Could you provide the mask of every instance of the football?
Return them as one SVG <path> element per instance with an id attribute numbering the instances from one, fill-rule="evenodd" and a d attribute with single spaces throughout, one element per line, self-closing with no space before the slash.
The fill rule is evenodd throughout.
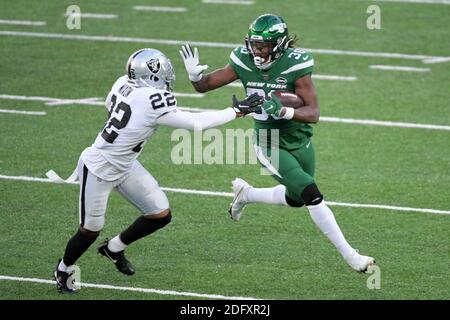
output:
<path id="1" fill-rule="evenodd" d="M 283 106 L 287 107 L 291 107 L 295 109 L 299 108 L 303 106 L 304 106 L 304 101 L 294 93 L 293 93 L 289 91 L 274 91 L 272 94 L 276 95 L 278 99 L 279 99 Z"/>

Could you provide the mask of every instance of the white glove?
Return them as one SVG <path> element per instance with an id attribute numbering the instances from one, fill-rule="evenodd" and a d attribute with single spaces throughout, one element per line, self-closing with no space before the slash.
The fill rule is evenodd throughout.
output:
<path id="1" fill-rule="evenodd" d="M 179 50 L 181 56 L 183 60 L 186 70 L 189 75 L 189 79 L 194 82 L 197 82 L 201 80 L 203 71 L 207 69 L 209 65 L 199 65 L 199 57 L 197 47 L 192 51 L 191 45 L 187 44 L 182 46 L 182 50 Z"/>

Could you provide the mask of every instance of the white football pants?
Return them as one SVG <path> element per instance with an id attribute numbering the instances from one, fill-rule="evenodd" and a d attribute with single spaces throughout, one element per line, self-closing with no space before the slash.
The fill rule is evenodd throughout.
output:
<path id="1" fill-rule="evenodd" d="M 157 214 L 169 208 L 169 203 L 165 194 L 160 188 L 157 182 L 151 174 L 136 160 L 134 162 L 130 172 L 118 180 L 112 181 L 104 181 L 90 172 L 81 159 L 80 159 L 77 167 L 80 183 L 79 211 L 80 225 L 87 230 L 96 232 L 101 230 L 104 226 L 106 209 L 109 196 L 114 188 L 126 199 L 137 208 L 145 215 Z"/>

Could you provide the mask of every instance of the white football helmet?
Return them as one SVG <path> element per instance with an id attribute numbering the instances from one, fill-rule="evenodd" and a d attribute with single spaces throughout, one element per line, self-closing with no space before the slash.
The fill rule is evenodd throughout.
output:
<path id="1" fill-rule="evenodd" d="M 175 80 L 175 75 L 174 70 L 170 61 L 163 53 L 155 49 L 145 48 L 135 52 L 129 57 L 126 68 L 128 79 L 138 86 L 151 86 L 158 89 L 163 89 L 171 91 L 173 90 L 173 83 Z"/>

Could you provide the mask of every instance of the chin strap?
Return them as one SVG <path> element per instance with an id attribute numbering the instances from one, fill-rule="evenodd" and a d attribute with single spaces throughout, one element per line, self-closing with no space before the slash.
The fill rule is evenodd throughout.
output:
<path id="1" fill-rule="evenodd" d="M 275 62 L 270 60 L 273 58 L 270 55 L 269 57 L 269 61 L 265 63 L 263 63 L 261 62 L 262 58 L 260 57 L 254 56 L 253 60 L 256 67 L 261 70 L 266 70 Z"/>

